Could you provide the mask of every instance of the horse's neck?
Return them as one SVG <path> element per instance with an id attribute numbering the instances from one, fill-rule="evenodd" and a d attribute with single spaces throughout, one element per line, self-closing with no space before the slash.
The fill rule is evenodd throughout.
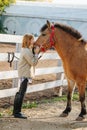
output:
<path id="1" fill-rule="evenodd" d="M 60 33 L 59 30 L 57 33 L 56 31 L 55 38 L 56 39 L 55 42 L 56 40 L 55 48 L 58 53 L 63 60 L 65 59 L 67 55 L 69 55 L 70 50 L 72 54 L 72 51 L 71 51 L 74 47 L 74 43 L 75 41 L 76 43 L 75 38 L 72 37 L 68 34 L 60 30 Z"/>

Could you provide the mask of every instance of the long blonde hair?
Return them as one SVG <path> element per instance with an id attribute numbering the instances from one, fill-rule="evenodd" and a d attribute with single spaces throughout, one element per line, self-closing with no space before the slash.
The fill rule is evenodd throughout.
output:
<path id="1" fill-rule="evenodd" d="M 26 34 L 23 36 L 22 47 L 25 48 L 29 48 L 29 47 L 31 44 L 31 40 L 35 38 L 34 37 L 32 34 Z"/>

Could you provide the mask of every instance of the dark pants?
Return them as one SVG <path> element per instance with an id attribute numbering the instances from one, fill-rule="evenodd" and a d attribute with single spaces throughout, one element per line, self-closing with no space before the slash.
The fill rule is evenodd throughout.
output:
<path id="1" fill-rule="evenodd" d="M 16 93 L 14 101 L 13 111 L 13 115 L 17 114 L 21 112 L 22 105 L 25 93 L 26 93 L 28 80 L 29 79 L 25 78 L 20 85 L 20 88 L 18 92 Z"/>

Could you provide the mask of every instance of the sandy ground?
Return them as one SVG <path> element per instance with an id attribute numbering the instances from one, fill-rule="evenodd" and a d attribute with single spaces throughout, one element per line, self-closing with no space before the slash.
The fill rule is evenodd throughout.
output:
<path id="1" fill-rule="evenodd" d="M 87 130 L 87 116 L 86 114 L 86 119 L 83 121 L 77 121 L 75 120 L 77 117 L 80 111 L 80 103 L 75 101 L 73 101 L 72 104 L 73 104 L 72 107 L 73 108 L 72 111 L 68 117 L 59 117 L 59 116 L 64 109 L 64 108 L 66 104 L 65 102 L 60 102 L 41 104 L 36 108 L 28 109 L 22 111 L 28 116 L 28 119 L 22 120 L 24 119 L 17 119 L 16 117 L 16 119 L 11 116 L 7 116 L 7 117 L 0 118 L 0 130 L 7 130 L 5 129 L 10 130 Z"/>
<path id="2" fill-rule="evenodd" d="M 59 116 L 64 109 L 66 105 L 66 102 L 61 101 L 63 102 L 45 103 L 39 104 L 37 108 L 27 109 L 23 109 L 23 111 L 28 117 L 28 119 L 26 120 L 20 119 L 16 119 L 12 117 L 13 116 L 7 114 L 10 108 L 6 109 L 2 107 L 2 104 L 6 103 L 4 99 L 0 99 L 1 100 L 0 107 L 0 112 L 4 112 L 6 114 L 2 117 L 4 118 L 0 118 L 0 130 L 35 130 L 87 130 L 87 114 L 84 121 L 77 121 L 75 120 L 79 114 L 80 112 L 80 103 L 77 101 L 73 101 L 72 104 L 72 111 L 68 117 L 64 118 L 59 117 Z M 48 80 L 53 80 L 57 77 L 54 75 L 47 75 L 47 77 L 45 76 L 40 77 L 36 77 L 35 82 L 35 83 L 44 82 Z M 15 47 L 11 45 L 6 45 L 2 44 L 4 45 L 0 45 L 0 52 L 7 52 L 11 50 L 11 51 L 15 51 Z M 7 88 L 11 87 L 11 81 L 0 81 L 0 89 Z M 8 63 L 6 63 L 2 62 L 4 63 L 0 63 L 0 71 L 7 70 L 5 69 L 9 70 L 13 68 L 10 68 Z M 40 62 L 37 67 L 41 65 L 42 63 L 45 68 L 46 67 L 49 66 L 51 63 L 54 67 L 56 63 L 57 64 L 56 60 L 55 62 L 49 61 L 47 66 L 45 63 L 43 63 Z M 35 95 L 31 94 L 31 97 L 35 99 L 35 97 L 39 99 L 40 101 L 40 99 L 43 94 L 42 91 L 40 94 L 36 93 Z M 51 91 L 49 90 L 45 92 L 44 96 L 46 96 L 50 97 L 53 91 L 55 94 L 55 90 Z M 87 105 L 87 98 L 86 100 L 86 107 Z M 27 100 L 30 100 L 30 96 L 29 99 Z M 45 95 L 46 94 L 48 95 Z"/>

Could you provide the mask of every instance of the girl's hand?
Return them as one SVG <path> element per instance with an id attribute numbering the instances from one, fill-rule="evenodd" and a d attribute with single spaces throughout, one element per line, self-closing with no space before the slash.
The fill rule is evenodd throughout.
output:
<path id="1" fill-rule="evenodd" d="M 41 47 L 37 46 L 34 48 L 34 53 L 37 54 L 39 54 L 40 50 L 40 48 Z"/>

